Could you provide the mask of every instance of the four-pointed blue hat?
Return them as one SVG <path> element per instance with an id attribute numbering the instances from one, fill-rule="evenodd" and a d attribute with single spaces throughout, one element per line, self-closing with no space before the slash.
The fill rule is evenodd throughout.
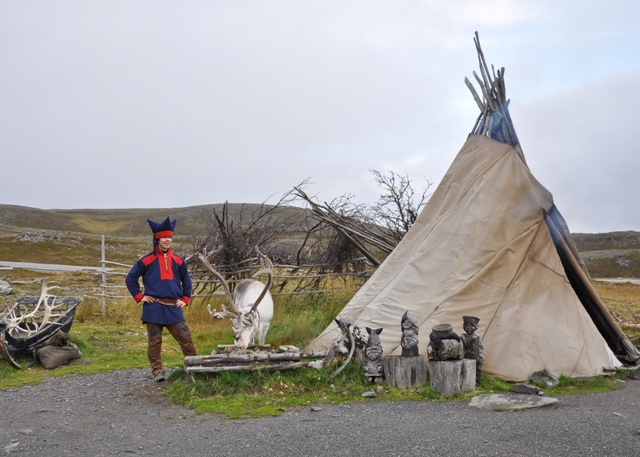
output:
<path id="1" fill-rule="evenodd" d="M 173 236 L 173 232 L 175 229 L 176 224 L 176 220 L 171 221 L 168 216 L 166 219 L 161 222 L 155 222 L 151 220 L 147 219 L 147 221 L 151 229 L 154 234 L 154 238 L 157 239 L 164 237 L 168 237 Z"/>

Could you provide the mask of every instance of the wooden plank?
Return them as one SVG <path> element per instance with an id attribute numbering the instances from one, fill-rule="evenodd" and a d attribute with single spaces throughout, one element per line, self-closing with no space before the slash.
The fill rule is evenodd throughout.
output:
<path id="1" fill-rule="evenodd" d="M 271 346 L 270 344 L 252 344 L 248 345 L 247 350 L 264 349 L 270 350 Z M 218 345 L 218 349 L 223 349 L 232 348 L 239 349 L 239 347 L 234 345 L 224 345 L 220 344 L 222 345 Z"/>
<path id="2" fill-rule="evenodd" d="M 210 366 L 225 363 L 246 363 L 276 361 L 297 361 L 309 359 L 318 359 L 326 357 L 326 351 L 321 352 L 307 353 L 277 353 L 255 354 L 234 354 L 230 353 L 216 354 L 205 356 L 185 356 L 185 366 L 194 366 L 198 365 L 205 366 Z"/>
<path id="3" fill-rule="evenodd" d="M 83 301 L 83 298 L 79 296 L 48 296 L 48 304 L 53 304 L 55 299 L 55 305 L 62 304 L 73 305 L 77 304 Z M 41 298 L 40 296 L 20 295 L 16 299 L 16 304 L 37 304 Z"/>
<path id="4" fill-rule="evenodd" d="M 192 373 L 216 373 L 228 371 L 283 371 L 306 367 L 310 362 L 294 362 L 296 363 L 271 365 L 251 366 L 222 366 L 212 367 L 196 366 L 186 367 L 187 374 Z"/>

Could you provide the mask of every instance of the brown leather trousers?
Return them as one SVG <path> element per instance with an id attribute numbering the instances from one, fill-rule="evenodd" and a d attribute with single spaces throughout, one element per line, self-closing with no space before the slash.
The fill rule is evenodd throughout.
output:
<path id="1" fill-rule="evenodd" d="M 180 345 L 182 351 L 185 356 L 192 356 L 196 355 L 196 350 L 192 340 L 189 328 L 184 321 L 172 324 L 159 324 L 147 322 L 148 344 L 148 356 L 152 371 L 154 376 L 163 369 L 161 357 L 162 336 L 163 328 L 166 328 L 174 338 Z"/>

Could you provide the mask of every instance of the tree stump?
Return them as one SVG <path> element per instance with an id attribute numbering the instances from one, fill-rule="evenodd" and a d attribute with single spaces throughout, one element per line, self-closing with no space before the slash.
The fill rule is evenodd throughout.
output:
<path id="1" fill-rule="evenodd" d="M 444 396 L 453 396 L 461 394 L 461 375 L 463 360 L 450 360 L 440 361 L 430 360 L 428 364 L 429 368 L 430 388 L 435 391 Z"/>
<path id="2" fill-rule="evenodd" d="M 451 396 L 458 395 L 462 392 L 467 392 L 475 389 L 476 377 L 476 361 L 473 359 L 464 359 L 462 360 L 447 360 L 443 361 L 429 360 L 429 366 L 430 388 L 444 396 Z"/>
<path id="3" fill-rule="evenodd" d="M 426 381 L 426 366 L 424 356 L 419 355 L 410 357 L 396 356 L 388 356 L 383 358 L 384 371 L 385 379 L 388 385 L 398 388 L 408 388 L 415 385 L 423 385 Z"/>
<path id="4" fill-rule="evenodd" d="M 476 359 L 463 359 L 462 369 L 461 374 L 461 391 L 466 392 L 471 391 L 475 389 L 476 381 Z"/>

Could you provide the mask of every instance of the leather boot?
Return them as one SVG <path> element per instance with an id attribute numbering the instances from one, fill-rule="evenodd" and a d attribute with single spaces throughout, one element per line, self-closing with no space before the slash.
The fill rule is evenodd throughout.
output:
<path id="1" fill-rule="evenodd" d="M 166 326 L 171 334 L 180 345 L 182 351 L 185 356 L 196 356 L 196 349 L 191 336 L 190 331 L 188 327 L 184 321 L 173 324 L 170 324 Z"/>
<path id="2" fill-rule="evenodd" d="M 163 327 L 161 324 L 147 323 L 148 345 L 148 358 L 152 369 L 152 373 L 154 376 L 163 370 L 161 358 L 162 335 Z"/>

